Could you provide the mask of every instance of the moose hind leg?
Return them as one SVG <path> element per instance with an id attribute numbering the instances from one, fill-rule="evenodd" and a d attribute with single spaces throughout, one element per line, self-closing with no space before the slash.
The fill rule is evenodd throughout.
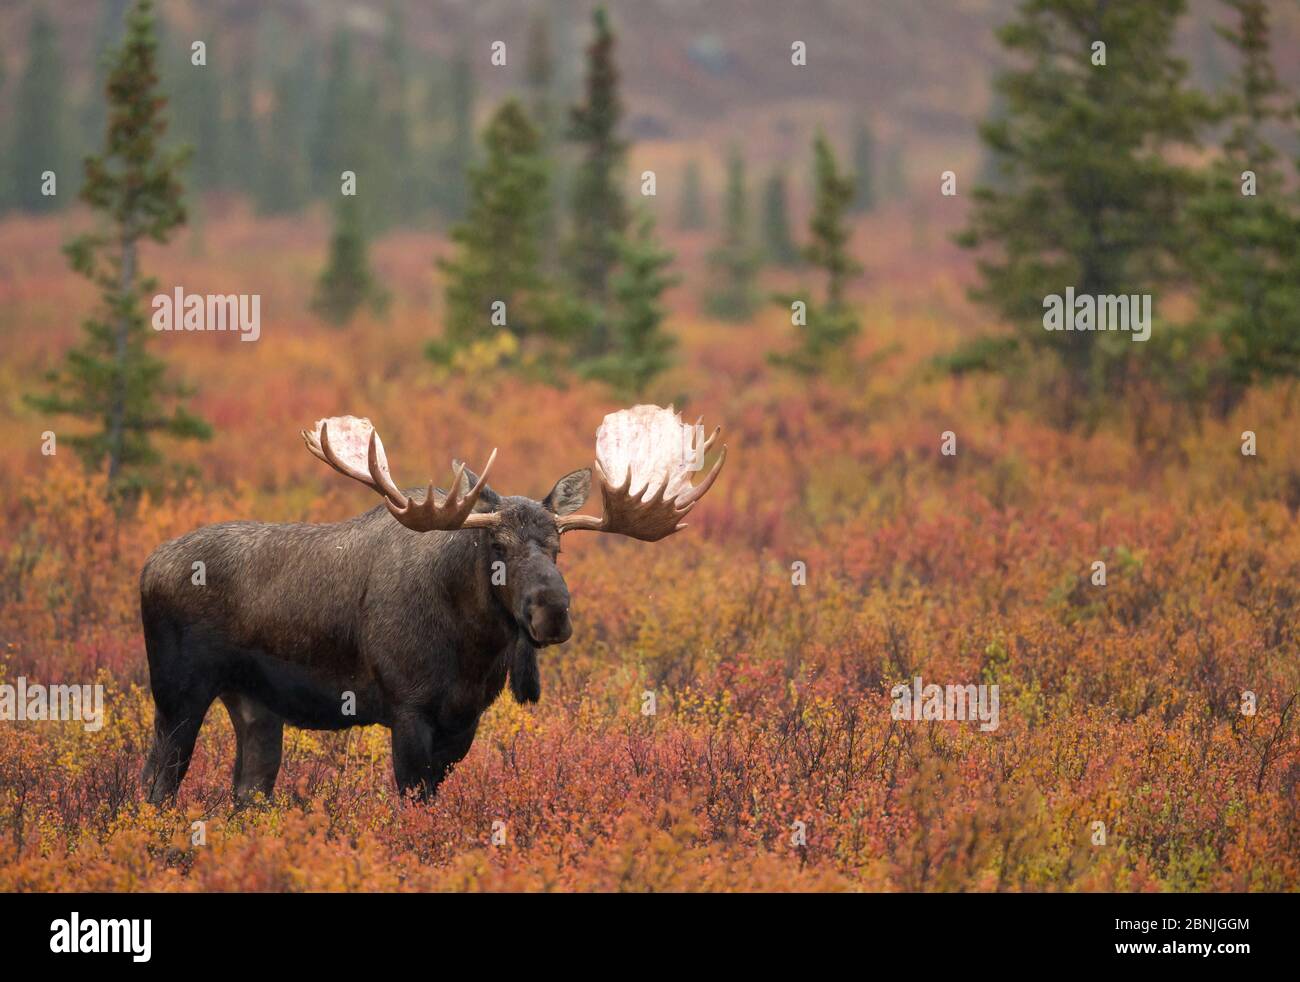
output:
<path id="1" fill-rule="evenodd" d="M 202 658 L 204 651 L 185 639 L 182 631 L 142 600 L 142 618 L 152 693 L 155 705 L 154 736 L 142 775 L 142 783 L 149 803 L 158 805 L 175 799 L 180 784 L 188 770 L 198 735 L 207 711 L 217 691 Z"/>
<path id="2" fill-rule="evenodd" d="M 236 756 L 233 779 L 233 791 L 237 805 L 247 804 L 258 791 L 268 799 L 272 794 L 282 759 L 283 735 L 283 718 L 256 701 L 242 694 L 230 692 L 222 694 L 221 698 L 229 713 L 236 736 Z"/>
<path id="3" fill-rule="evenodd" d="M 149 803 L 159 805 L 175 799 L 179 786 L 189 767 L 195 744 L 207 706 L 197 706 L 178 712 L 166 712 L 156 704 L 153 743 L 148 756 L 142 779 Z"/>

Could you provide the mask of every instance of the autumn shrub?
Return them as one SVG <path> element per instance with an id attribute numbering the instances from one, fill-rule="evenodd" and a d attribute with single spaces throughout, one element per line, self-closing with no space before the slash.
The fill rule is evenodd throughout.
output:
<path id="1" fill-rule="evenodd" d="M 324 414 L 365 414 L 381 425 L 400 481 L 447 480 L 452 455 L 479 459 L 498 446 L 497 489 L 536 495 L 592 456 L 595 426 L 615 406 L 604 389 L 570 377 L 557 386 L 520 378 L 494 362 L 451 374 L 417 355 L 431 333 L 418 298 L 428 296 L 428 241 L 405 233 L 375 243 L 374 260 L 395 298 L 384 328 L 364 316 L 328 335 L 307 312 L 314 229 L 237 217 L 209 228 L 206 259 L 158 251 L 149 266 L 188 285 L 237 281 L 274 299 L 276 312 L 256 345 L 178 334 L 162 352 L 202 386 L 194 406 L 216 429 L 210 445 L 168 448 L 203 477 L 116 514 L 104 501 L 103 475 L 87 474 L 63 452 L 41 456 L 39 434 L 58 425 L 1 396 L 0 450 L 0 679 L 105 685 L 107 722 L 96 732 L 76 723 L 0 722 L 0 890 L 1294 890 L 1300 883 L 1300 663 L 1295 612 L 1300 598 L 1300 427 L 1285 392 L 1251 394 L 1227 420 L 1188 428 L 1174 418 L 1115 416 L 1091 434 L 1056 430 L 1047 411 L 1002 400 L 997 380 L 933 378 L 923 368 L 972 325 L 955 273 L 899 270 L 887 294 L 860 295 L 865 329 L 850 357 L 879 366 L 854 385 L 770 373 L 762 359 L 783 331 L 778 315 L 719 331 L 677 297 L 668 323 L 681 342 L 666 390 L 686 393 L 685 414 L 724 423 L 728 466 L 683 533 L 655 545 L 601 536 L 567 536 L 560 564 L 573 596 L 574 639 L 541 652 L 542 702 L 526 709 L 504 697 L 486 715 L 473 748 L 427 806 L 401 800 L 392 781 L 387 731 L 375 727 L 332 733 L 286 730 L 285 760 L 273 799 L 240 811 L 231 806 L 234 735 L 220 703 L 211 710 L 176 807 L 146 805 L 137 782 L 153 721 L 138 613 L 138 571 L 157 543 L 217 520 L 334 521 L 373 506 L 361 488 L 336 478 L 303 450 L 297 430 Z M 4 334 L 0 393 L 36 371 L 71 334 L 49 292 L 83 303 L 53 257 L 20 280 L 0 280 L 0 309 L 26 330 Z M 974 723 L 893 719 L 890 688 L 918 676 L 927 682 L 999 685 L 1000 726 L 986 733 Z M 0 254 L 42 255 L 51 227 L 0 225 Z M 1258 456 L 1240 454 L 1244 429 L 1258 434 Z M 938 453 L 943 430 L 956 434 L 957 456 Z"/>

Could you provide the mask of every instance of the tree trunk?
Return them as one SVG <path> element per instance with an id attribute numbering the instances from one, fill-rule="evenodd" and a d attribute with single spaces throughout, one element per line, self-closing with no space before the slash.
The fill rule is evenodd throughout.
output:
<path id="1" fill-rule="evenodd" d="M 128 314 L 123 313 L 118 317 L 114 339 L 114 363 L 113 386 L 108 410 L 109 466 L 108 479 L 111 487 L 117 479 L 121 469 L 124 450 L 126 403 L 126 377 L 130 320 Z M 122 245 L 119 290 L 120 296 L 124 298 L 133 293 L 135 273 L 136 246 L 134 238 L 123 238 Z"/>

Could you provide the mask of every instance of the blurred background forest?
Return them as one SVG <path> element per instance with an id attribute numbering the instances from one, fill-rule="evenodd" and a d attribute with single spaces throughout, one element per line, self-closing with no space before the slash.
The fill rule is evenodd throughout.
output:
<path id="1" fill-rule="evenodd" d="M 1300 5 L 1288 0 L 981 0 L 524 2 L 161 0 L 156 21 L 131 21 L 131 1 L 0 3 L 0 452 L 0 680 L 103 682 L 109 691 L 107 726 L 0 723 L 0 889 L 520 889 L 1243 890 L 1300 886 L 1300 586 L 1300 430 L 1294 380 L 1300 373 Z M 152 809 L 136 782 L 152 722 L 138 612 L 137 572 L 156 544 L 210 521 L 338 521 L 372 505 L 303 450 L 297 431 L 325 414 L 368 415 L 384 433 L 406 484 L 447 477 L 449 459 L 501 447 L 494 487 L 534 495 L 589 459 L 601 416 L 637 400 L 670 404 L 723 425 L 729 463 L 684 533 L 659 544 L 567 540 L 561 566 L 574 597 L 574 639 L 542 654 L 542 703 L 494 705 L 472 750 L 427 807 L 396 801 L 384 732 L 290 733 L 275 802 L 232 811 L 233 734 L 220 708 L 207 725 L 177 808 Z M 1043 332 L 1041 299 L 1068 286 L 1156 297 L 1152 341 Z M 890 686 L 913 677 L 1002 687 L 1002 727 L 890 719 Z M 150 297 L 184 292 L 261 297 L 260 339 L 150 329 Z M 1259 198 L 1240 193 L 1245 169 L 1259 174 Z"/>
<path id="2" fill-rule="evenodd" d="M 195 191 L 240 191 L 269 212 L 293 212 L 334 185 L 332 153 L 342 153 L 337 133 L 373 149 L 394 175 L 374 182 L 384 226 L 443 227 L 463 209 L 466 158 L 473 154 L 477 126 L 508 93 L 547 100 L 557 132 L 579 94 L 592 5 L 574 0 L 400 3 L 305 0 L 192 2 L 169 0 L 161 4 L 164 90 L 171 101 L 174 137 L 196 148 L 189 184 Z M 950 168 L 966 174 L 983 156 L 975 124 L 994 106 L 993 74 L 1007 59 L 993 32 L 1015 12 L 1015 0 L 973 0 L 927 5 L 891 0 L 870 4 L 821 0 L 794 5 L 760 0 L 719 0 L 706 6 L 670 0 L 608 5 L 627 43 L 618 51 L 628 137 L 634 144 L 633 170 L 652 167 L 680 190 L 674 170 L 694 158 L 715 192 L 721 187 L 726 147 L 736 142 L 759 175 L 772 166 L 789 168 L 796 186 L 807 188 L 810 172 L 801 154 L 820 122 L 849 153 L 860 123 L 872 132 L 882 197 L 933 197 L 927 176 Z M 49 202 L 14 198 L 15 136 L 23 126 L 25 153 L 62 161 L 70 169 L 103 141 L 102 54 L 121 38 L 128 0 L 67 4 L 43 5 L 9 0 L 0 7 L 0 54 L 4 68 L 0 115 L 8 158 L 5 207 L 56 208 L 71 204 L 71 193 Z M 1177 47 L 1198 86 L 1224 87 L 1234 68 L 1232 54 L 1215 35 L 1218 0 L 1193 0 L 1178 27 Z M 1271 4 L 1276 66 L 1285 84 L 1300 84 L 1300 11 L 1289 1 Z M 51 86 L 22 98 L 30 58 L 38 58 Z M 815 54 L 805 72 L 790 72 L 789 43 L 804 39 Z M 191 40 L 208 42 L 208 71 L 187 71 Z M 489 45 L 505 41 L 510 58 L 504 69 L 489 64 Z"/>
<path id="3" fill-rule="evenodd" d="M 415 233 L 432 235 L 437 268 L 427 296 L 405 297 L 431 316 L 424 353 L 445 364 L 472 341 L 459 363 L 526 362 L 552 376 L 556 357 L 626 394 L 680 395 L 671 385 L 646 386 L 673 362 L 655 305 L 659 296 L 694 297 L 708 315 L 747 321 L 772 298 L 810 302 L 806 251 L 832 224 L 846 247 L 814 261 L 837 294 L 926 268 L 967 276 L 975 266 L 953 243 L 1020 251 L 1000 272 L 983 266 L 983 301 L 1009 323 L 1033 321 L 1042 290 L 1025 256 L 1038 251 L 1057 281 L 1067 272 L 1102 289 L 1168 287 L 1157 306 L 1171 322 L 1185 321 L 1179 298 L 1249 291 L 1244 282 L 1210 284 L 1204 270 L 1225 260 L 1205 247 L 1213 227 L 1237 219 L 1237 256 L 1286 250 L 1207 193 L 1234 160 L 1233 126 L 1270 145 L 1270 191 L 1287 190 L 1286 221 L 1293 221 L 1297 126 L 1279 112 L 1300 79 L 1300 13 L 1294 3 L 1263 3 L 1266 77 L 1252 105 L 1227 105 L 1250 90 L 1240 59 L 1251 43 L 1228 39 L 1239 4 L 1162 1 L 1130 25 L 1116 12 L 1094 17 L 1088 3 L 1028 5 L 1018 23 L 1038 36 L 997 33 L 1018 18 L 1013 0 L 967 0 L 930 9 L 907 3 L 713 4 L 706 10 L 667 1 L 614 5 L 607 107 L 591 109 L 586 61 L 593 34 L 591 3 L 226 2 L 207 4 L 170 0 L 160 5 L 155 32 L 165 149 L 188 148 L 189 160 L 178 169 L 186 255 L 203 256 L 211 229 L 230 216 L 311 231 L 323 250 L 308 308 L 336 325 L 364 308 L 383 315 L 391 273 L 370 268 L 367 242 Z M 16 218 L 57 214 L 65 236 L 76 226 L 83 158 L 104 146 L 108 54 L 123 39 L 129 0 L 87 4 L 4 3 L 0 10 L 0 211 Z M 1208 310 L 1191 332 L 1161 331 L 1143 378 L 1160 380 L 1164 394 L 1225 410 L 1257 376 L 1292 375 L 1298 355 L 1211 366 L 1202 343 L 1224 313 Z M 1024 68 L 1036 50 L 1105 32 L 1128 35 L 1110 98 L 1055 88 L 1045 64 Z M 1055 262 L 1062 222 L 1108 211 L 1172 229 L 1133 243 L 1121 228 L 1066 247 L 1073 264 Z M 806 369 L 860 325 L 830 308 L 785 362 Z M 1009 342 L 978 333 L 935 365 L 958 372 L 1008 367 Z M 1120 384 L 1115 360 L 1058 347 L 1077 396 Z M 821 133 L 830 175 L 851 187 L 844 202 L 819 213 L 815 138 Z M 481 329 L 489 290 L 523 300 L 508 332 Z M 1060 149 L 1079 158 L 1070 168 L 1054 167 L 1032 132 L 1077 129 Z M 1058 181 L 1064 206 L 1055 216 L 1033 197 L 1035 180 Z M 1135 197 L 1125 180 L 1178 185 L 1169 201 Z M 256 292 L 244 284 L 194 281 L 192 293 Z M 1102 161 L 1127 156 L 1095 189 L 1079 189 Z M 1113 130 L 1148 131 L 1147 148 L 1125 135 L 1097 137 L 1117 112 Z M 1005 194 L 1005 201 L 966 211 L 979 188 Z M 474 209 L 474 182 L 508 191 Z M 354 198 L 339 198 L 343 172 L 361 176 Z M 1143 170 L 1142 156 L 1172 162 L 1164 174 Z M 1199 370 L 1174 369 L 1170 362 L 1190 354 Z M 282 295 L 267 307 L 273 318 L 290 310 Z M 794 41 L 814 55 L 792 66 Z M 58 174 L 57 194 L 37 177 Z M 1099 259 L 1119 241 L 1118 259 Z"/>

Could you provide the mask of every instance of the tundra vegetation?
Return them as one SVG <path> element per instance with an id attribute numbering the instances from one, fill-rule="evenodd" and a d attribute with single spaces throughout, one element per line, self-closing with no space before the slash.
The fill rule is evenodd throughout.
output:
<path id="1" fill-rule="evenodd" d="M 26 426 L 0 429 L 9 466 L 0 477 L 0 619 L 5 681 L 106 684 L 106 725 L 95 734 L 76 724 L 0 724 L 0 889 L 111 889 L 1291 889 L 1300 879 L 1300 731 L 1286 707 L 1298 676 L 1300 418 L 1277 390 L 1251 391 L 1229 418 L 1193 431 L 1173 408 L 1156 406 L 1140 426 L 1165 442 L 1138 443 L 1139 420 L 1119 414 L 1091 436 L 1052 427 L 1039 404 L 1005 408 L 996 378 L 926 378 L 925 364 L 983 322 L 963 296 L 961 264 L 925 271 L 901 248 L 907 215 L 886 213 L 857 249 L 889 285 L 853 295 L 873 329 L 845 355 L 861 363 L 892 351 L 857 387 L 768 370 L 763 356 L 789 329 L 776 308 L 749 325 L 721 327 L 676 298 L 671 319 L 683 352 L 672 382 L 703 394 L 691 408 L 728 423 L 729 463 L 685 531 L 658 545 L 567 535 L 559 565 L 573 598 L 574 638 L 538 654 L 543 698 L 527 708 L 502 697 L 485 713 L 474 745 L 427 805 L 400 800 L 382 726 L 327 733 L 286 728 L 281 776 L 267 806 L 234 811 L 230 775 L 236 740 L 223 706 L 211 710 L 176 805 L 145 804 L 138 778 L 154 724 L 139 616 L 138 571 L 157 544 L 214 521 L 345 521 L 370 506 L 371 493 L 330 473 L 302 449 L 295 431 L 319 409 L 318 391 L 389 421 L 404 473 L 445 474 L 447 455 L 501 447 L 493 481 L 540 496 L 574 460 L 580 428 L 615 407 L 601 385 L 554 388 L 499 370 L 440 380 L 416 357 L 427 327 L 416 303 L 429 266 L 402 238 L 377 241 L 374 256 L 394 286 L 388 329 L 344 328 L 345 343 L 321 344 L 321 325 L 307 312 L 312 280 L 285 281 L 278 260 L 308 270 L 326 227 L 266 226 L 246 216 L 211 223 L 206 259 L 152 249 L 159 276 L 240 277 L 252 291 L 280 291 L 297 312 L 254 345 L 179 344 L 169 354 L 187 377 L 206 379 L 195 405 L 228 436 L 172 449 L 205 478 L 118 517 L 104 499 L 104 479 L 63 452 L 44 458 Z M 73 330 L 41 295 L 78 289 L 58 258 L 58 226 L 0 227 L 0 253 L 32 255 L 31 293 L 5 283 L 5 306 L 33 330 L 7 339 L 6 380 L 43 361 Z M 890 686 L 920 675 L 928 681 L 1000 684 L 1000 727 L 890 719 Z M 1242 457 L 1239 436 L 1248 427 L 1260 436 L 1259 456 Z M 955 459 L 936 453 L 942 429 L 960 436 Z M 1091 822 L 1106 823 L 1107 846 L 1090 845 Z M 1091 585 L 1093 561 L 1107 562 L 1107 586 Z M 807 847 L 791 845 L 793 822 L 807 824 Z M 1255 716 L 1240 712 L 1246 688 L 1259 698 Z M 806 563 L 806 586 L 792 586 L 793 562 Z"/>
<path id="2" fill-rule="evenodd" d="M 390 203 L 364 221 L 367 266 L 391 301 L 382 322 L 363 304 L 337 330 L 311 312 L 317 271 L 330 236 L 329 210 L 269 214 L 254 182 L 276 171 L 255 159 L 274 143 L 259 139 L 248 167 L 231 168 L 226 128 L 267 100 L 229 97 L 226 115 L 198 108 L 229 91 L 235 67 L 214 61 L 209 76 L 163 66 L 179 105 L 180 137 L 197 147 L 191 192 L 207 206 L 203 226 L 170 228 L 172 243 L 138 242 L 138 263 L 162 284 L 223 284 L 268 301 L 266 328 L 255 345 L 206 334 L 162 334 L 150 340 L 176 376 L 200 385 L 186 403 L 215 438 L 204 444 L 158 436 L 166 461 L 191 477 L 145 485 L 127 503 L 109 495 L 109 465 L 83 466 L 69 440 L 94 424 L 56 419 L 17 397 L 77 342 L 76 317 L 95 307 L 96 287 L 68 269 L 59 253 L 69 225 L 91 224 L 86 212 L 9 215 L 0 223 L 0 684 L 104 685 L 104 723 L 0 722 L 0 890 L 1294 890 L 1300 884 L 1300 408 L 1295 400 L 1291 338 L 1247 302 L 1259 287 L 1274 306 L 1294 260 L 1294 200 L 1274 192 L 1265 225 L 1244 216 L 1224 190 L 1255 137 L 1239 127 L 1196 215 L 1212 226 L 1220 213 L 1250 229 L 1232 262 L 1214 262 L 1232 288 L 1172 296 L 1204 330 L 1166 333 L 1157 312 L 1150 345 L 1084 349 L 1041 330 L 1041 301 L 1091 257 L 1099 292 L 1142 293 L 1170 258 L 1211 262 L 1200 248 L 1170 256 L 1169 200 L 1147 198 L 1133 171 L 1152 167 L 1169 189 L 1193 192 L 1189 158 L 1148 161 L 1136 146 L 1114 146 L 1145 123 L 1089 133 L 1109 149 L 1099 165 L 1135 196 L 1130 248 L 1110 253 L 1089 235 L 1035 239 L 1037 218 L 1076 216 L 1097 189 L 1074 166 L 1095 152 L 1046 154 L 1057 134 L 1072 148 L 1076 130 L 1051 116 L 1053 104 L 1031 73 L 1003 84 L 1004 105 L 989 130 L 995 196 L 953 201 L 899 198 L 936 182 L 902 163 L 929 159 L 925 147 L 905 156 L 886 115 L 870 110 L 878 165 L 870 212 L 849 212 L 855 194 L 827 136 L 817 189 L 791 187 L 791 227 L 818 231 L 807 266 L 759 270 L 761 289 L 791 293 L 801 275 L 843 316 L 807 371 L 776 371 L 767 352 L 792 353 L 788 306 L 757 304 L 751 317 L 725 322 L 701 308 L 719 286 L 707 257 L 732 228 L 720 186 L 706 186 L 717 229 L 681 231 L 660 212 L 657 235 L 672 227 L 670 267 L 642 217 L 617 198 L 624 153 L 611 91 L 587 88 L 577 119 L 557 111 L 492 136 L 527 164 L 538 144 L 581 150 L 539 227 L 541 267 L 565 292 L 578 292 L 563 267 L 579 258 L 595 272 L 568 323 L 601 327 L 544 375 L 523 371 L 523 358 L 418 355 L 433 340 L 447 340 L 446 278 L 436 278 L 433 256 L 475 268 L 444 232 L 479 205 L 473 177 L 496 167 L 469 62 L 442 61 L 402 91 L 407 98 L 357 98 L 359 60 L 343 34 L 267 81 L 326 109 L 304 126 L 302 172 L 276 174 L 297 196 L 334 195 L 341 134 L 329 128 L 365 105 L 366 142 L 392 147 L 410 138 L 410 156 L 379 154 L 404 172 L 388 186 L 434 201 L 439 222 Z M 138 776 L 154 736 L 138 574 L 155 548 L 191 530 L 225 521 L 351 521 L 373 502 L 368 492 L 329 473 L 298 444 L 297 429 L 326 412 L 367 414 L 401 448 L 402 474 L 437 477 L 450 456 L 499 447 L 492 480 L 543 497 L 559 473 L 584 464 L 596 420 L 625 403 L 621 389 L 727 421 L 728 471 L 691 516 L 689 529 L 659 545 L 568 535 L 558 562 L 571 597 L 572 639 L 537 652 L 538 702 L 496 699 L 429 801 L 402 794 L 385 726 L 325 732 L 286 726 L 277 782 L 237 808 L 231 778 L 237 736 L 224 708 L 215 706 L 199 732 L 182 788 L 150 802 Z M 911 680 L 998 688 L 998 725 L 893 718 L 890 691 Z M 1084 107 L 1120 121 L 1159 112 L 1158 90 L 1118 67 L 1135 100 L 1098 89 L 1078 64 L 1050 83 L 1083 85 Z M 1057 33 L 1054 18 L 1078 0 L 1026 0 L 1004 38 L 1016 51 Z M 1145 57 L 1163 51 L 1182 4 L 1105 5 L 1130 14 Z M 1008 250 L 972 272 L 971 258 L 938 238 L 968 220 L 983 248 Z M 1179 145 L 1183 76 L 1161 61 L 1161 87 L 1177 104 L 1154 136 Z M 1262 28 L 1250 0 L 1225 5 L 1258 53 Z M 616 79 L 608 36 L 592 47 L 592 80 Z M 613 345 L 634 344 L 637 359 L 597 380 Z M 1220 110 L 1267 118 L 1270 135 L 1294 118 L 1226 102 Z M 532 113 L 547 90 L 545 59 L 532 65 Z M 972 304 L 969 288 L 1002 283 L 990 307 Z M 423 69 L 400 56 L 381 62 L 395 76 Z M 107 111 L 88 103 L 87 122 L 102 137 Z M 401 52 L 401 27 L 389 25 L 385 51 Z M 42 118 L 25 108 L 14 114 L 36 133 Z M 1261 276 L 1251 250 L 1275 256 Z"/>

